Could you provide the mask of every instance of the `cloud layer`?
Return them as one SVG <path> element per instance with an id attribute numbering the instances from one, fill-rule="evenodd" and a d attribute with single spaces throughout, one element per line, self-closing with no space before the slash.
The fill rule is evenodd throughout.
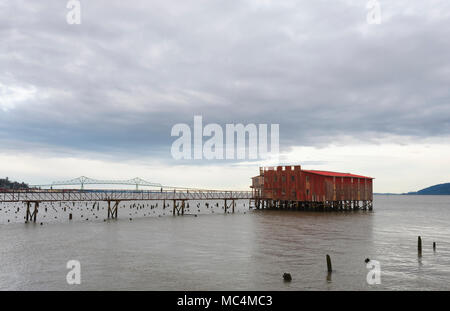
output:
<path id="1" fill-rule="evenodd" d="M 150 157 L 162 160 L 170 158 L 171 128 L 176 123 L 192 123 L 194 115 L 202 115 L 205 123 L 280 123 L 280 148 L 284 150 L 297 146 L 325 146 L 350 139 L 355 142 L 373 142 L 391 137 L 420 138 L 447 137 L 450 132 L 450 3 L 446 1 L 381 1 L 382 24 L 369 26 L 366 22 L 366 1 L 285 0 L 281 1 L 255 0 L 229 1 L 221 0 L 153 1 L 81 1 L 81 25 L 66 24 L 66 1 L 16 1 L 0 3 L 0 140 L 5 150 L 41 150 L 70 153 L 96 152 L 125 158 Z"/>

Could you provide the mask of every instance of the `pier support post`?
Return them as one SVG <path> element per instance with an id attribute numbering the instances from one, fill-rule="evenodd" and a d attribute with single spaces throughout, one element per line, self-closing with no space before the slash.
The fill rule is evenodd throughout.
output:
<path id="1" fill-rule="evenodd" d="M 30 210 L 30 202 L 26 202 L 27 207 L 26 208 L 26 222 L 28 222 L 30 213 L 29 208 Z"/>
<path id="2" fill-rule="evenodd" d="M 110 218 L 117 219 L 118 217 L 118 206 L 120 201 L 116 200 L 115 202 L 114 200 L 114 204 L 111 208 L 111 200 L 108 200 L 108 207 L 107 216 L 108 220 Z"/>
<path id="3" fill-rule="evenodd" d="M 27 201 L 26 204 L 27 204 L 26 215 L 26 222 L 33 220 L 34 224 L 36 222 L 39 205 L 39 201 L 35 201 L 33 202 Z M 30 211 L 31 203 L 34 203 L 34 208 L 33 212 Z"/>
<path id="4" fill-rule="evenodd" d="M 185 203 L 186 199 L 181 199 L 181 203 L 176 203 L 177 200 L 173 200 L 173 215 L 174 217 L 176 213 L 177 216 L 179 216 L 181 212 L 181 215 L 184 215 Z"/>

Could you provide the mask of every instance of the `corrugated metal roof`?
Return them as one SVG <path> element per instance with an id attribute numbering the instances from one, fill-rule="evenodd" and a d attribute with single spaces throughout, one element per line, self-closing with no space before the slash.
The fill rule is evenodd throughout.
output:
<path id="1" fill-rule="evenodd" d="M 325 176 L 338 177 L 350 177 L 357 178 L 374 179 L 374 178 L 366 176 L 358 175 L 347 173 L 332 172 L 328 171 L 310 170 L 302 170 L 303 172 L 307 172 L 311 173 Z"/>

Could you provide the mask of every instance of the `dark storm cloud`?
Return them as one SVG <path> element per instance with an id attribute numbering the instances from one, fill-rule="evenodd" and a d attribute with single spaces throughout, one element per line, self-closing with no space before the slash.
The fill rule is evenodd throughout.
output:
<path id="1" fill-rule="evenodd" d="M 0 142 L 11 148 L 23 148 L 28 143 L 42 145 L 50 150 L 65 149 L 170 157 L 171 127 L 178 122 L 192 124 L 194 115 L 202 115 L 205 123 L 280 123 L 280 146 L 328 144 L 346 135 L 359 140 L 368 140 L 387 135 L 427 137 L 448 135 L 450 131 L 450 40 L 449 1 L 433 1 L 433 7 L 420 1 L 399 1 L 393 4 L 380 1 L 383 15 L 382 25 L 366 25 L 366 1 L 204 1 L 81 1 L 82 25 L 66 24 L 66 1 L 14 1 L 0 6 L 0 86 L 1 90 L 0 119 Z"/>

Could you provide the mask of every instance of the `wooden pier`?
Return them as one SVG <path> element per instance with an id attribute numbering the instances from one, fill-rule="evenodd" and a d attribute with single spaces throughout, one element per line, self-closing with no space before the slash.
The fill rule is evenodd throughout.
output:
<path id="1" fill-rule="evenodd" d="M 26 207 L 25 222 L 36 222 L 40 203 L 45 202 L 94 202 L 93 208 L 101 202 L 107 202 L 107 218 L 118 219 L 119 202 L 130 201 L 163 201 L 164 208 L 168 207 L 165 202 L 171 202 L 173 215 L 185 215 L 186 201 L 211 200 L 222 200 L 224 213 L 235 212 L 236 200 L 249 200 L 249 208 L 265 209 L 318 211 L 345 211 L 372 210 L 373 192 L 373 178 L 354 174 L 323 171 L 302 170 L 300 166 L 279 166 L 275 168 L 260 168 L 260 174 L 252 178 L 252 191 L 236 191 L 210 190 L 162 186 L 158 184 L 150 183 L 138 178 L 124 181 L 105 181 L 91 179 L 84 177 L 64 182 L 54 183 L 56 185 L 70 185 L 75 182 L 81 183 L 81 190 L 55 190 L 51 189 L 43 190 L 32 190 L 0 191 L 0 203 L 17 202 L 23 202 Z M 160 191 L 154 190 L 83 190 L 85 183 L 95 184 L 110 183 L 115 185 L 120 183 L 135 184 L 137 189 L 139 185 L 161 186 Z"/>
<path id="2" fill-rule="evenodd" d="M 235 210 L 236 200 L 252 200 L 252 191 L 232 191 L 210 190 L 190 190 L 178 191 L 174 190 L 166 191 L 140 191 L 118 190 L 35 190 L 31 191 L 14 191 L 0 192 L 0 202 L 4 203 L 23 202 L 26 207 L 26 214 L 25 218 L 26 222 L 36 222 L 38 212 L 40 203 L 45 202 L 94 202 L 94 206 L 100 202 L 107 202 L 107 218 L 117 219 L 119 203 L 125 201 L 163 201 L 164 206 L 166 206 L 166 201 L 172 202 L 172 215 L 184 215 L 187 200 L 224 200 L 224 213 L 227 213 L 230 209 L 233 214 Z"/>

